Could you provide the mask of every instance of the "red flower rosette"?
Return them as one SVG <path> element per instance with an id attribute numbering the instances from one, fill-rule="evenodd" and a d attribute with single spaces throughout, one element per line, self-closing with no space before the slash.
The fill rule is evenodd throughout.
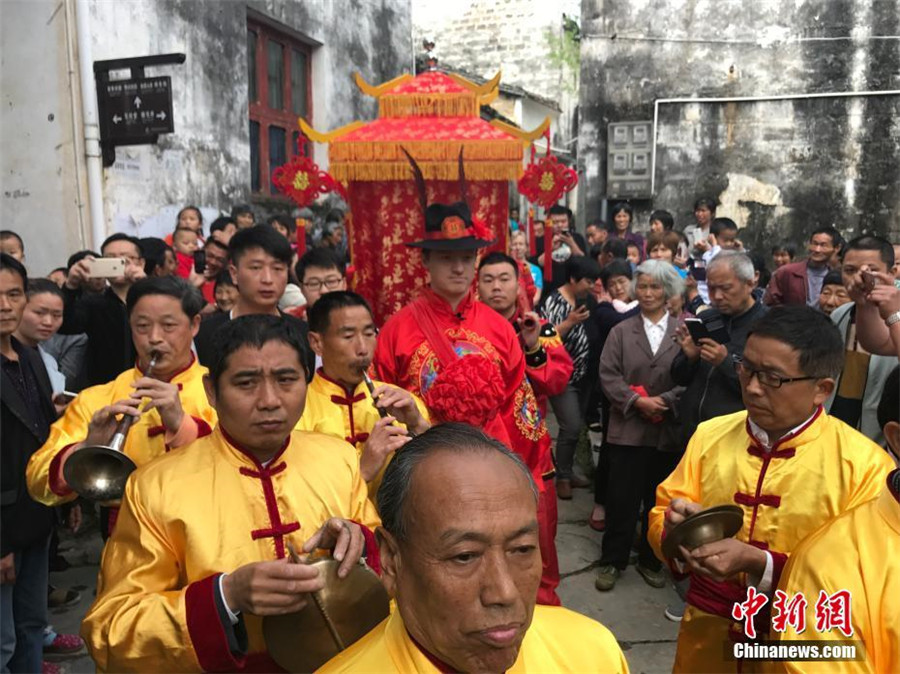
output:
<path id="1" fill-rule="evenodd" d="M 315 201 L 320 195 L 330 192 L 338 192 L 343 198 L 346 194 L 345 189 L 326 172 L 322 170 L 308 157 L 297 155 L 287 163 L 275 169 L 272 175 L 272 180 L 278 190 L 289 197 L 301 207 L 306 207 Z"/>
<path id="2" fill-rule="evenodd" d="M 529 201 L 547 208 L 558 202 L 565 193 L 571 191 L 577 185 L 578 179 L 577 172 L 563 164 L 553 155 L 547 155 L 529 165 L 518 182 L 518 189 Z"/>
<path id="3" fill-rule="evenodd" d="M 425 395 L 425 401 L 434 418 L 441 422 L 463 422 L 478 427 L 484 427 L 487 423 L 499 410 L 504 398 L 505 391 L 502 378 L 498 369 L 492 361 L 485 357 L 477 354 L 469 354 L 456 360 L 449 366 L 441 370 L 436 379 Z"/>
<path id="4" fill-rule="evenodd" d="M 491 240 L 494 238 L 491 231 L 481 219 L 473 215 L 471 218 L 473 231 L 476 238 L 484 240 Z"/>

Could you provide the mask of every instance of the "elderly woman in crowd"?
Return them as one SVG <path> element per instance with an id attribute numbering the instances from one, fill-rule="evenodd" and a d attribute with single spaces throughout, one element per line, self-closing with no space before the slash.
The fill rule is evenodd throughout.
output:
<path id="1" fill-rule="evenodd" d="M 609 472 L 606 493 L 606 531 L 602 544 L 601 564 L 595 585 L 601 591 L 611 590 L 627 565 L 635 528 L 643 504 L 642 532 L 637 570 L 652 587 L 663 587 L 666 581 L 659 562 L 646 541 L 647 514 L 654 504 L 656 488 L 678 461 L 674 411 L 682 388 L 675 385 L 669 372 L 672 361 L 680 349 L 674 338 L 678 322 L 667 311 L 667 301 L 683 292 L 684 282 L 670 262 L 647 260 L 636 269 L 633 282 L 633 293 L 640 311 L 612 328 L 603 350 L 600 363 L 601 388 L 610 402 L 610 416 L 607 423 L 606 444 Z"/>

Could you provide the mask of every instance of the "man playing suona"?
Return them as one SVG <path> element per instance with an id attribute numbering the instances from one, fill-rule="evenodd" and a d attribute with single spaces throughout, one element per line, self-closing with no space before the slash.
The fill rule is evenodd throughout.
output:
<path id="1" fill-rule="evenodd" d="M 299 611 L 323 583 L 315 567 L 289 562 L 289 543 L 306 552 L 319 548 L 332 549 L 342 577 L 357 563 L 368 541 L 369 561 L 377 569 L 377 552 L 365 526 L 373 530 L 379 522 L 360 476 L 355 448 L 331 436 L 293 431 L 304 407 L 306 389 L 305 350 L 296 332 L 278 317 L 254 315 L 234 319 L 220 329 L 216 343 L 217 358 L 203 384 L 220 421 L 213 433 L 138 470 L 129 478 L 117 526 L 103 553 L 96 600 L 82 625 L 82 635 L 100 671 L 277 671 L 277 665 L 268 657 L 261 630 L 261 616 Z"/>

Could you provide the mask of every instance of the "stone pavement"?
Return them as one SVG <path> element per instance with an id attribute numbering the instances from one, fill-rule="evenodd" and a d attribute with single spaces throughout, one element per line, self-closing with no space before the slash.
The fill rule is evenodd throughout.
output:
<path id="1" fill-rule="evenodd" d="M 557 544 L 562 578 L 559 594 L 565 606 L 599 620 L 611 630 L 624 649 L 632 674 L 670 672 L 673 659 L 678 626 L 663 617 L 665 605 L 675 594 L 671 589 L 649 588 L 631 566 L 622 576 L 615 589 L 609 593 L 600 593 L 594 587 L 594 576 L 600 555 L 601 534 L 595 532 L 586 524 L 592 505 L 591 492 L 578 489 L 572 502 L 560 501 Z M 51 611 L 51 622 L 58 631 L 77 633 L 81 619 L 92 602 L 101 547 L 100 535 L 93 533 L 72 538 L 64 536 L 61 548 L 72 567 L 64 572 L 51 574 L 51 582 L 57 586 L 78 589 L 83 594 L 80 603 L 73 607 Z M 93 661 L 86 655 L 60 663 L 66 672 L 77 673 L 95 672 Z"/>

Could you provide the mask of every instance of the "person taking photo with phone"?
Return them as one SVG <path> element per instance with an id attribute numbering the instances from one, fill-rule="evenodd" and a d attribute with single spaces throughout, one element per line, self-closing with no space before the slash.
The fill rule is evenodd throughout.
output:
<path id="1" fill-rule="evenodd" d="M 65 297 L 63 323 L 59 330 L 60 334 L 68 335 L 85 333 L 88 338 L 85 363 L 85 377 L 88 386 L 106 383 L 134 365 L 136 354 L 133 346 L 125 302 L 129 290 L 135 282 L 145 277 L 143 254 L 139 240 L 121 232 L 107 238 L 100 247 L 101 258 L 87 256 L 73 265 L 69 271 L 63 290 Z M 85 287 L 91 280 L 105 276 L 108 286 L 100 293 L 85 292 Z M 109 259 L 123 260 L 114 269 Z"/>

